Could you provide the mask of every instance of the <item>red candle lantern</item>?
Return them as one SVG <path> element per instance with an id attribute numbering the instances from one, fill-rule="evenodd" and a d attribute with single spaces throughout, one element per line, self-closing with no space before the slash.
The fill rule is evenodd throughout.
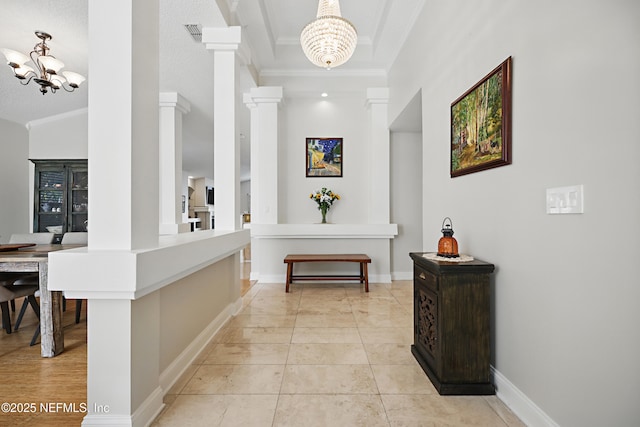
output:
<path id="1" fill-rule="evenodd" d="M 441 237 L 438 243 L 438 250 L 437 255 L 443 257 L 451 258 L 455 258 L 459 257 L 458 249 L 458 245 L 456 240 L 453 236 L 454 232 L 452 226 L 452 222 L 450 218 L 446 217 L 443 221 L 442 229 L 443 237 Z M 449 223 L 447 225 L 446 223 L 448 219 Z"/>

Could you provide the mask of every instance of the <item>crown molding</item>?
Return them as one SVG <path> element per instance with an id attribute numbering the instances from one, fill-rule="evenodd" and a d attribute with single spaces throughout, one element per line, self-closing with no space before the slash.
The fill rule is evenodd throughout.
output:
<path id="1" fill-rule="evenodd" d="M 50 116 L 40 119 L 33 120 L 26 123 L 25 126 L 27 130 L 30 130 L 31 128 L 54 122 L 61 120 L 78 116 L 84 114 L 88 113 L 88 107 L 79 109 L 59 114 Z"/>
<path id="2" fill-rule="evenodd" d="M 264 69 L 259 72 L 260 77 L 302 77 L 325 78 L 359 77 L 378 77 L 387 78 L 387 70 L 382 68 L 370 69 L 343 70 L 339 69 L 332 69 L 329 71 L 322 69 L 313 70 L 307 69 L 277 69 Z"/>

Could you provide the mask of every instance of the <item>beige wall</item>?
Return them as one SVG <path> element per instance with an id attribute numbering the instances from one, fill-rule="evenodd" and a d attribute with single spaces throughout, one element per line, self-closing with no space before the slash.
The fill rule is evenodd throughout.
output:
<path id="1" fill-rule="evenodd" d="M 160 290 L 160 367 L 162 373 L 180 354 L 187 347 L 214 321 L 219 314 L 223 312 L 232 301 L 232 292 L 231 288 L 234 284 L 234 268 L 238 268 L 231 256 L 196 272 Z"/>
<path id="2" fill-rule="evenodd" d="M 640 292 L 635 264 L 640 255 L 637 239 L 640 234 L 640 182 L 639 105 L 640 76 L 640 3 L 626 0 L 598 1 L 455 0 L 444 2 L 427 2 L 390 74 L 390 122 L 421 88 L 422 92 L 424 250 L 435 249 L 443 216 L 452 217 L 461 251 L 496 264 L 493 319 L 493 362 L 499 381 L 498 393 L 531 425 L 555 425 L 569 426 L 636 425 L 640 417 L 640 370 L 639 309 Z M 449 126 L 450 104 L 509 56 L 513 57 L 513 165 L 451 179 L 449 175 Z M 585 214 L 551 216 L 545 213 L 545 190 L 549 187 L 584 184 Z"/>

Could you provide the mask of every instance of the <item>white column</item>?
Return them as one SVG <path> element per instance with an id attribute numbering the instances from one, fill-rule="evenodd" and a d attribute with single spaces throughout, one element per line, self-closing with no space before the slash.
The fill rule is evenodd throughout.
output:
<path id="1" fill-rule="evenodd" d="M 136 250 L 158 247 L 159 116 L 158 112 L 159 86 L 158 68 L 159 60 L 159 0 L 121 0 L 116 2 L 93 2 L 88 13 L 89 54 L 88 103 L 88 168 L 90 193 L 89 218 L 90 229 L 88 249 L 97 265 L 104 265 L 104 271 L 94 273 L 113 276 L 108 286 L 125 289 L 136 289 L 136 277 L 128 272 L 129 265 L 117 262 L 135 256 Z M 154 296 L 144 297 L 134 301 L 127 295 L 119 298 L 88 301 L 87 394 L 87 414 L 83 421 L 83 426 L 104 425 L 133 425 L 134 414 L 145 410 L 156 411 L 163 406 L 158 380 L 159 362 L 153 355 L 159 345 L 158 298 Z"/>
<path id="2" fill-rule="evenodd" d="M 368 112 L 368 119 L 370 150 L 371 157 L 370 161 L 369 200 L 369 224 L 388 224 L 390 220 L 390 164 L 389 160 L 390 150 L 390 141 L 388 123 L 388 106 L 389 92 L 388 88 L 368 88 L 366 104 Z"/>
<path id="3" fill-rule="evenodd" d="M 237 69 L 236 62 L 236 53 L 241 43 L 241 27 L 230 27 L 228 28 L 203 28 L 203 35 L 202 40 L 208 50 L 213 50 L 214 58 L 214 163 L 215 213 L 215 229 L 226 230 L 236 230 L 240 228 L 240 147 L 236 135 L 236 122 L 235 118 Z"/>
<path id="4" fill-rule="evenodd" d="M 261 87 L 251 89 L 249 93 L 244 93 L 244 102 L 251 111 L 251 172 L 252 194 L 251 200 L 252 224 L 278 224 L 278 108 L 283 96 L 283 87 Z M 269 167 L 261 167 L 266 164 Z"/>
<path id="5" fill-rule="evenodd" d="M 158 49 L 158 0 L 123 0 L 116 2 L 97 2 L 89 10 L 89 69 L 88 138 L 90 202 L 88 216 L 90 228 L 89 243 L 90 249 L 129 250 L 156 247 L 158 242 L 158 136 L 159 132 L 158 103 L 159 84 L 158 69 L 159 60 Z"/>
<path id="6" fill-rule="evenodd" d="M 160 180 L 159 196 L 160 222 L 159 229 L 161 234 L 175 234 L 190 231 L 190 225 L 182 222 L 182 122 L 183 114 L 190 112 L 190 104 L 186 99 L 176 92 L 165 92 L 160 94 L 160 133 L 159 137 L 160 149 Z"/>

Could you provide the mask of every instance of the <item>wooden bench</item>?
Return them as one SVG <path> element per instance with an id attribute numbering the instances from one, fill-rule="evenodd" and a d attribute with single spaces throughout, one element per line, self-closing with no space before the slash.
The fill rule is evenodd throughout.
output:
<path id="1" fill-rule="evenodd" d="M 295 280 L 358 280 L 365 285 L 365 291 L 369 293 L 368 280 L 368 268 L 367 264 L 372 262 L 370 257 L 364 254 L 287 254 L 283 262 L 287 264 L 286 292 L 289 292 L 289 285 Z M 293 267 L 295 263 L 302 263 L 304 262 L 355 262 L 360 264 L 360 270 L 359 275 L 293 275 Z"/>

